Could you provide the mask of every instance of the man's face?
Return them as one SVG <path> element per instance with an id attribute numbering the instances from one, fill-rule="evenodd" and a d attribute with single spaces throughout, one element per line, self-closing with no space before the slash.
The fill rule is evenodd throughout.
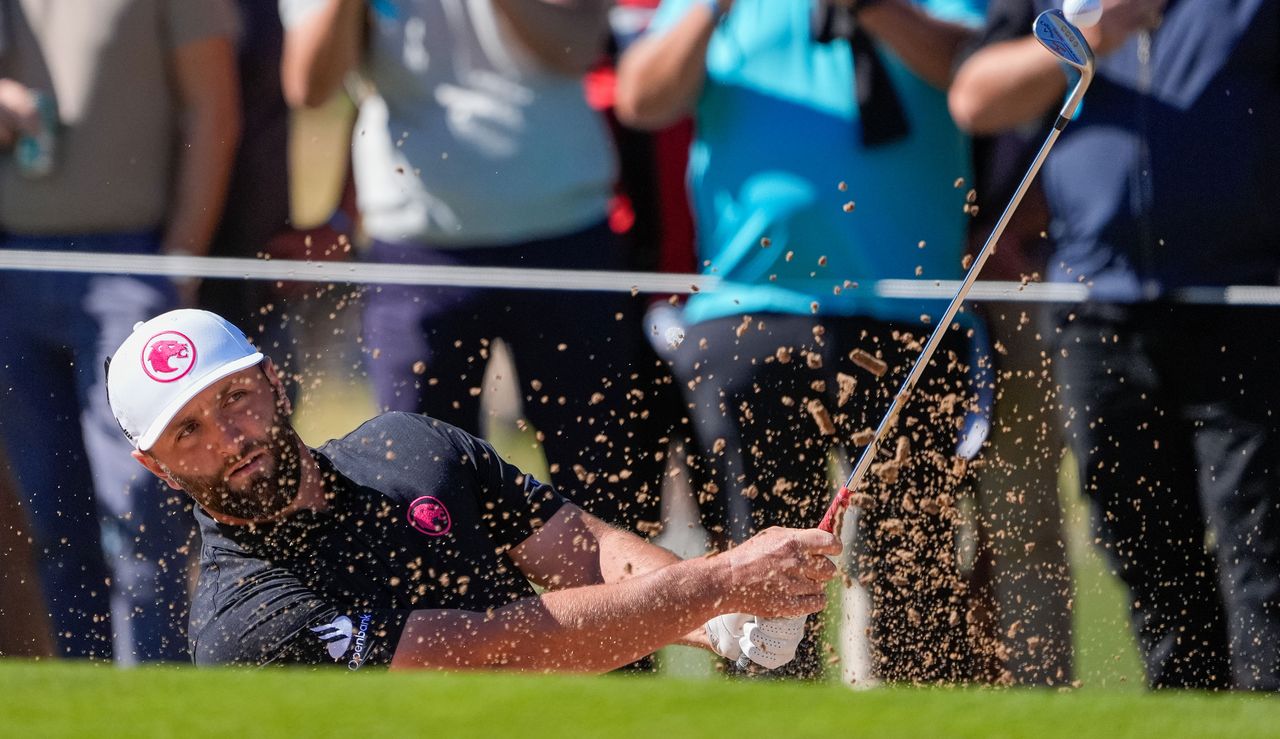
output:
<path id="1" fill-rule="evenodd" d="M 183 489 L 206 510 L 249 521 L 267 520 L 287 507 L 297 497 L 300 474 L 300 453 L 296 434 L 290 426 L 288 402 L 269 362 L 232 374 L 204 390 L 181 409 L 148 452 L 135 452 L 135 457 L 174 488 Z"/>

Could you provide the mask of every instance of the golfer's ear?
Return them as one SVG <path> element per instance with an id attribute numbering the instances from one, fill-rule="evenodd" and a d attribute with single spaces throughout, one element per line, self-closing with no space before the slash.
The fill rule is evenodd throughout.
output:
<path id="1" fill-rule="evenodd" d="M 130 453 L 136 461 L 154 475 L 163 481 L 172 489 L 181 491 L 183 489 L 159 464 L 155 459 L 141 451 L 135 449 Z"/>
<path id="2" fill-rule="evenodd" d="M 264 373 L 274 390 L 278 401 L 282 406 L 285 414 L 292 414 L 292 406 L 287 393 L 278 372 L 270 358 L 264 358 L 262 365 Z"/>

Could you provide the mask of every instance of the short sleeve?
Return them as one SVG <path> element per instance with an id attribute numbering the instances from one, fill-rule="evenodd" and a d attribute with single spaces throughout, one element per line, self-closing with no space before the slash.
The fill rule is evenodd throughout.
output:
<path id="1" fill-rule="evenodd" d="M 463 456 L 463 464 L 472 468 L 476 474 L 478 503 L 482 520 L 496 543 L 507 548 L 520 544 L 553 516 L 566 501 L 553 487 L 538 480 L 502 459 L 490 444 L 456 428 L 441 426 Z"/>
<path id="2" fill-rule="evenodd" d="M 228 556 L 217 556 L 207 566 L 192 604 L 191 653 L 197 666 L 340 665 L 355 671 L 367 665 L 389 665 L 411 610 L 346 609 L 324 601 L 288 572 L 260 560 Z"/>
<path id="3" fill-rule="evenodd" d="M 165 15 L 170 47 L 177 48 L 196 41 L 214 37 L 238 38 L 239 32 L 239 13 L 232 0 L 168 0 L 165 6 Z"/>

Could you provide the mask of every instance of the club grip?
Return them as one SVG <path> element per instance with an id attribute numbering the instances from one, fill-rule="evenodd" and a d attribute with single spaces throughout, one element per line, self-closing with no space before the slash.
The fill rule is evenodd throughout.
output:
<path id="1" fill-rule="evenodd" d="M 841 487 L 829 506 L 823 518 L 818 526 L 818 528 L 829 533 L 834 533 L 836 523 L 850 502 L 852 495 L 851 491 L 846 487 Z"/>
<path id="2" fill-rule="evenodd" d="M 842 486 L 834 497 L 818 527 L 820 529 L 829 533 L 834 533 L 836 523 L 851 500 L 852 494 L 848 487 Z M 751 660 L 747 655 L 743 654 L 737 659 L 736 666 L 749 674 L 761 674 L 768 671 Z"/>

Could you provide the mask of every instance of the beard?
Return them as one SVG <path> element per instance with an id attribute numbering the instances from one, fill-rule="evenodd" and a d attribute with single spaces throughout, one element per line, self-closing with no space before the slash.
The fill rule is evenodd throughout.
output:
<path id="1" fill-rule="evenodd" d="M 278 408 L 267 439 L 245 442 L 234 460 L 226 465 L 219 474 L 206 477 L 187 477 L 168 471 L 196 502 L 212 512 L 252 522 L 261 522 L 273 518 L 286 508 L 297 498 L 301 481 L 301 454 L 299 450 L 300 441 L 287 423 L 282 412 Z M 228 478 L 228 473 L 247 458 L 256 454 L 261 454 L 256 462 L 259 468 L 246 478 L 233 483 Z"/>

